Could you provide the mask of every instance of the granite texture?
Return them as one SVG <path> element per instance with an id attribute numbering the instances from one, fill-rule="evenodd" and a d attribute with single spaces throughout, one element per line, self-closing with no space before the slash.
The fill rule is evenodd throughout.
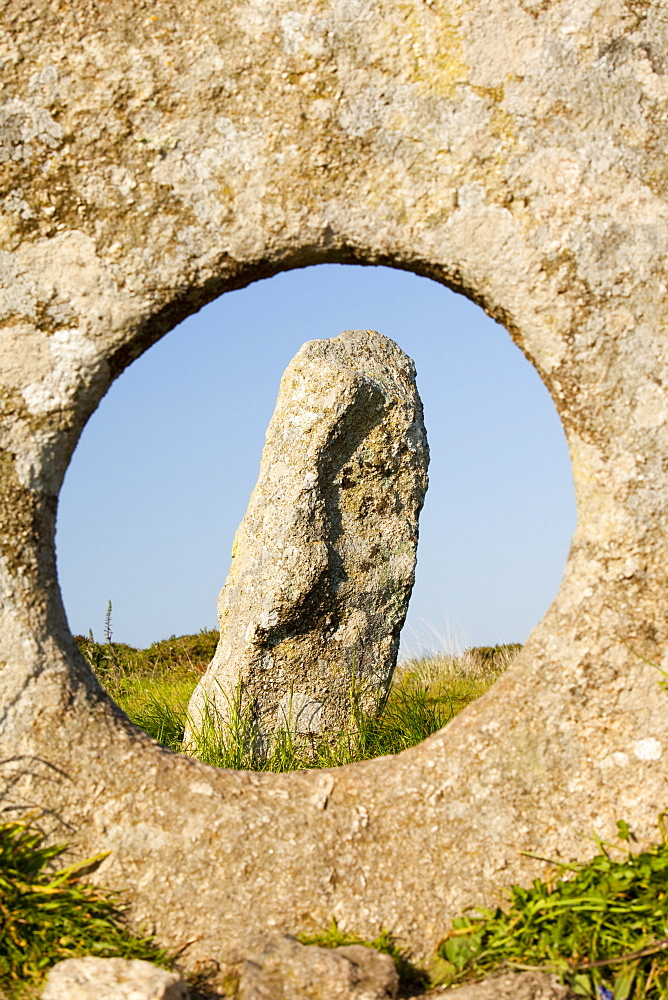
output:
<path id="1" fill-rule="evenodd" d="M 302 944 L 292 936 L 273 933 L 261 936 L 249 946 L 249 953 L 241 965 L 238 988 L 235 997 L 239 1000 L 394 1000 L 399 990 L 399 978 L 392 958 L 362 945 L 328 948 Z"/>
<path id="2" fill-rule="evenodd" d="M 57 963 L 50 969 L 40 1000 L 188 1000 L 189 992 L 185 981 L 177 974 L 158 967 L 147 961 L 118 958 L 87 957 L 67 959 Z"/>
<path id="3" fill-rule="evenodd" d="M 460 907 L 498 899 L 504 885 L 542 875 L 545 864 L 523 852 L 566 860 L 594 855 L 593 833 L 611 840 L 618 818 L 627 820 L 640 846 L 656 837 L 656 818 L 667 802 L 668 714 L 658 666 L 668 669 L 667 396 L 668 226 L 668 20 L 664 5 L 643 0 L 404 0 L 203 0 L 187 9 L 172 1 L 8 0 L 2 8 L 0 303 L 0 752 L 4 816 L 42 808 L 45 826 L 78 857 L 112 851 L 94 878 L 128 892 L 135 924 L 147 923 L 170 946 L 194 940 L 185 954 L 193 965 L 213 956 L 234 964 L 246 934 L 271 928 L 297 933 L 330 923 L 373 937 L 385 927 L 420 954 L 429 954 Z M 471 297 L 502 323 L 537 369 L 559 412 L 572 457 L 579 520 L 559 594 L 507 674 L 441 732 L 409 752 L 331 772 L 274 775 L 218 771 L 161 749 L 136 731 L 93 680 L 69 635 L 56 578 L 54 530 L 58 489 L 81 428 L 116 375 L 176 323 L 219 294 L 285 269 L 323 261 L 387 264 L 425 275 Z"/>

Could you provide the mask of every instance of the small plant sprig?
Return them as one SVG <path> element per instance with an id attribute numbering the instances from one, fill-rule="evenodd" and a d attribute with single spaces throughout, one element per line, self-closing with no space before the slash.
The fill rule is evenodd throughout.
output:
<path id="1" fill-rule="evenodd" d="M 483 977 L 501 968 L 520 969 L 539 968 L 559 975 L 576 994 L 598 1000 L 664 1000 L 668 995 L 668 844 L 664 841 L 639 854 L 599 841 L 600 853 L 589 863 L 557 866 L 557 879 L 545 882 L 537 878 L 529 890 L 513 885 L 507 910 L 477 907 L 477 915 L 466 914 L 454 920 L 452 928 L 438 947 L 434 976 L 438 985 L 449 985 Z M 627 842 L 632 836 L 625 821 L 618 821 L 619 838 Z M 624 858 L 615 861 L 608 849 L 623 850 Z"/>
<path id="2" fill-rule="evenodd" d="M 112 645 L 112 603 L 109 598 L 107 605 L 107 609 L 105 614 L 104 631 L 105 641 L 110 645 Z"/>
<path id="3" fill-rule="evenodd" d="M 104 636 L 105 640 L 103 644 L 96 642 L 91 628 L 87 637 L 79 636 L 75 637 L 80 649 L 92 670 L 99 679 L 107 678 L 110 672 L 120 678 L 126 671 L 127 666 L 113 641 L 112 622 L 112 602 L 108 599 L 104 622 Z"/>

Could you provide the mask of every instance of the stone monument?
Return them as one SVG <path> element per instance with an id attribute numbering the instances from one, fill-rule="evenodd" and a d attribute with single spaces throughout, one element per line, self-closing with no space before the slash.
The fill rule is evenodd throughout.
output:
<path id="1" fill-rule="evenodd" d="M 170 0 L 117 0 L 113 3 L 6 0 L 1 26 L 0 173 L 3 189 L 0 268 L 0 781 L 4 817 L 41 808 L 45 827 L 79 859 L 111 851 L 94 876 L 102 884 L 126 889 L 133 923 L 152 927 L 170 948 L 187 941 L 186 962 L 236 962 L 247 935 L 270 928 L 298 935 L 331 922 L 370 939 L 386 928 L 420 956 L 430 954 L 452 916 L 465 906 L 498 901 L 506 885 L 544 874 L 542 858 L 585 860 L 627 820 L 639 846 L 657 838 L 656 818 L 668 800 L 668 714 L 658 666 L 668 670 L 668 173 L 665 150 L 668 97 L 668 20 L 664 3 L 648 0 L 315 0 L 203 0 L 187 7 Z M 425 743 L 398 755 L 331 771 L 280 775 L 219 770 L 162 749 L 136 730 L 96 683 L 72 640 L 57 582 L 54 536 L 58 491 L 81 430 L 114 379 L 167 331 L 215 297 L 281 271 L 322 262 L 396 266 L 426 276 L 470 297 L 500 322 L 536 368 L 559 414 L 571 453 L 579 520 L 558 594 L 511 667 L 490 691 Z"/>
<path id="2" fill-rule="evenodd" d="M 247 703 L 264 746 L 280 727 L 298 733 L 340 732 L 348 727 L 355 710 L 373 711 L 384 698 L 396 663 L 399 639 L 414 579 L 419 517 L 427 485 L 428 448 L 413 364 L 394 342 L 373 331 L 349 331 L 333 339 L 312 341 L 304 345 L 283 374 L 276 407 L 267 432 L 258 481 L 235 539 L 232 566 L 218 602 L 220 639 L 215 656 L 189 702 L 189 716 L 195 729 L 207 712 L 216 724 L 224 726 L 232 707 Z"/>

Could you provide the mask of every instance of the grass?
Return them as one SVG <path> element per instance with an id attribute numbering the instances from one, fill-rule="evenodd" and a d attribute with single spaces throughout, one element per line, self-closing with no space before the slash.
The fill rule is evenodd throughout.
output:
<path id="1" fill-rule="evenodd" d="M 192 754 L 205 762 L 220 767 L 266 771 L 289 771 L 317 767 L 332 767 L 399 752 L 422 741 L 441 728 L 464 707 L 487 690 L 519 650 L 518 644 L 493 647 L 475 647 L 459 657 L 431 655 L 404 662 L 398 669 L 388 698 L 381 711 L 367 715 L 353 709 L 350 722 L 344 731 L 309 738 L 282 731 L 269 749 L 260 749 L 255 738 L 251 707 L 244 703 L 243 691 L 239 691 L 231 710 L 229 724 L 223 727 L 212 709 L 194 734 Z M 213 655 L 219 633 L 213 630 L 204 630 L 196 634 L 163 640 L 142 651 L 110 640 L 97 644 L 92 637 L 75 636 L 82 652 L 105 688 L 137 726 L 172 751 L 181 752 L 189 697 Z"/>
<path id="2" fill-rule="evenodd" d="M 14 998 L 34 996 L 51 965 L 67 958 L 88 955 L 145 959 L 163 965 L 167 963 L 166 953 L 152 945 L 150 938 L 135 936 L 125 925 L 122 908 L 118 895 L 87 884 L 83 878 L 105 855 L 60 868 L 55 865 L 65 849 L 64 845 L 44 846 L 42 833 L 29 821 L 0 823 L 0 994 Z"/>
<path id="3" fill-rule="evenodd" d="M 453 927 L 440 944 L 434 972 L 435 980 L 447 986 L 483 977 L 497 970 L 537 968 L 557 974 L 577 995 L 597 1000 L 666 1000 L 668 994 L 668 846 L 664 836 L 661 843 L 641 853 L 598 841 L 599 853 L 587 864 L 556 865 L 555 878 L 546 882 L 537 878 L 529 890 L 516 885 L 509 890 L 509 907 L 492 910 L 478 907 L 476 915 L 466 914 L 453 921 Z M 618 821 L 621 840 L 630 840 L 626 822 Z"/>
<path id="4" fill-rule="evenodd" d="M 180 751 L 187 705 L 194 688 L 212 658 L 218 639 L 218 630 L 202 630 L 196 634 L 169 638 L 155 643 L 145 649 L 137 649 L 126 644 L 108 641 L 103 643 L 95 642 L 92 636 L 75 635 L 75 640 L 94 673 L 110 695 L 117 702 L 136 725 L 169 749 Z"/>
<path id="5" fill-rule="evenodd" d="M 590 862 L 570 865 L 554 864 L 554 875 L 546 881 L 537 878 L 529 889 L 514 884 L 508 891 L 508 905 L 504 908 L 473 907 L 453 920 L 453 926 L 441 941 L 429 971 L 415 967 L 390 935 L 385 932 L 372 942 L 341 932 L 334 920 L 323 932 L 299 937 L 303 943 L 331 947 L 360 942 L 394 957 L 405 994 L 436 987 L 446 988 L 480 980 L 499 971 L 539 970 L 555 975 L 577 995 L 592 1000 L 668 1000 L 668 845 L 662 816 L 660 823 L 662 842 L 636 854 L 623 845 L 598 842 L 599 852 Z M 627 823 L 618 821 L 620 841 L 631 840 Z"/>
<path id="6" fill-rule="evenodd" d="M 41 832 L 28 822 L 0 824 L 0 997 L 29 1000 L 36 996 L 48 968 L 61 959 L 83 955 L 137 957 L 168 965 L 168 955 L 154 946 L 149 938 L 136 937 L 125 925 L 119 895 L 85 883 L 85 876 L 102 858 L 89 859 L 69 867 L 57 867 L 65 847 L 44 845 Z M 337 765 L 398 752 L 425 739 L 490 686 L 520 647 L 498 647 L 468 651 L 463 657 L 428 656 L 402 664 L 383 709 L 370 715 L 354 710 L 347 730 L 307 739 L 288 732 L 280 732 L 269 750 L 257 750 L 251 711 L 240 690 L 228 726 L 223 727 L 211 712 L 196 735 L 195 754 L 208 763 L 225 767 L 280 771 Z M 181 752 L 189 697 L 215 652 L 218 634 L 215 630 L 164 640 L 142 650 L 112 641 L 110 605 L 105 623 L 105 642 L 97 643 L 91 635 L 74 637 L 98 679 L 136 725 L 170 749 Z M 367 944 L 392 956 L 404 981 L 424 986 L 424 974 L 412 966 L 404 952 L 386 933 Z M 367 943 L 340 931 L 334 923 L 324 935 L 328 944 Z"/>

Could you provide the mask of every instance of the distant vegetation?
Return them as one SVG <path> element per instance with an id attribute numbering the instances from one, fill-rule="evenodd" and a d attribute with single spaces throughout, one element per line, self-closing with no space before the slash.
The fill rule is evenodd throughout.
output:
<path id="1" fill-rule="evenodd" d="M 398 752 L 423 741 L 484 692 L 507 667 L 522 646 L 514 644 L 491 647 L 474 647 L 458 657 L 439 654 L 421 657 L 399 664 L 387 702 L 374 715 L 354 711 L 346 731 L 309 738 L 286 732 L 279 733 L 273 747 L 259 750 L 254 739 L 250 706 L 245 704 L 242 690 L 232 708 L 230 725 L 223 727 L 211 713 L 196 734 L 195 756 L 210 764 L 228 768 L 280 771 L 340 765 Z M 100 643 L 81 635 L 74 638 L 102 685 L 138 727 L 169 749 L 181 752 L 188 701 L 194 688 L 213 656 L 218 638 L 217 630 L 204 630 L 196 634 L 166 639 L 141 651 L 114 641 Z"/>

